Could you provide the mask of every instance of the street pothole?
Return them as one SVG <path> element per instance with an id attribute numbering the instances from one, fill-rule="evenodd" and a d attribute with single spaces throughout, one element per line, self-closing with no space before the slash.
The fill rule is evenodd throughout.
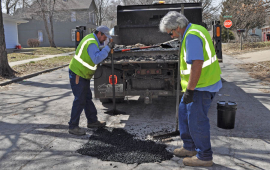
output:
<path id="1" fill-rule="evenodd" d="M 81 148 L 76 151 L 81 154 L 90 156 L 95 157 L 104 161 L 111 161 L 124 163 L 128 164 L 132 164 L 137 163 L 137 164 L 154 162 L 159 162 L 169 160 L 173 157 L 173 154 L 167 151 L 166 148 L 167 146 L 164 144 L 160 144 L 150 140 L 143 140 L 135 139 L 134 135 L 127 133 L 124 129 L 114 128 L 109 128 L 100 128 L 95 131 L 90 137 L 88 143 L 84 144 Z"/>

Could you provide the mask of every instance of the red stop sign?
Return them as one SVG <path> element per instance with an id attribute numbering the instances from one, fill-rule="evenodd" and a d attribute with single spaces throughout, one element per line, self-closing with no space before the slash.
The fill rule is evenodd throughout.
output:
<path id="1" fill-rule="evenodd" d="M 230 20 L 225 20 L 224 23 L 224 27 L 226 28 L 230 28 L 232 25 L 232 21 Z"/>

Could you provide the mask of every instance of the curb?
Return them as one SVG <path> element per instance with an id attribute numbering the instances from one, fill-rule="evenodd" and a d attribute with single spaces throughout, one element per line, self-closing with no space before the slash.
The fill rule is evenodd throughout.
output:
<path id="1" fill-rule="evenodd" d="M 0 86 L 4 86 L 15 82 L 21 81 L 25 79 L 33 77 L 38 75 L 44 73 L 56 70 L 60 68 L 62 68 L 67 66 L 70 64 L 65 64 L 67 65 L 64 65 L 57 67 L 45 70 L 31 74 L 21 77 L 15 78 L 11 80 L 1 83 L 0 82 Z"/>

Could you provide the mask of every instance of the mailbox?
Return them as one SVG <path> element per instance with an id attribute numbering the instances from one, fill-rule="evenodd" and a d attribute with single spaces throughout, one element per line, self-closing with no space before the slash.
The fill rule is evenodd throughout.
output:
<path id="1" fill-rule="evenodd" d="M 237 33 L 240 33 L 245 32 L 245 29 L 237 29 Z"/>

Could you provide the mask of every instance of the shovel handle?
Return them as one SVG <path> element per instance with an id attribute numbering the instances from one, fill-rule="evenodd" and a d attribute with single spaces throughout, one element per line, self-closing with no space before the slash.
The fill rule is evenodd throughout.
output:
<path id="1" fill-rule="evenodd" d="M 111 54 L 115 53 L 114 52 L 113 47 L 111 50 Z M 110 39 L 110 42 L 113 42 L 113 39 Z"/>

